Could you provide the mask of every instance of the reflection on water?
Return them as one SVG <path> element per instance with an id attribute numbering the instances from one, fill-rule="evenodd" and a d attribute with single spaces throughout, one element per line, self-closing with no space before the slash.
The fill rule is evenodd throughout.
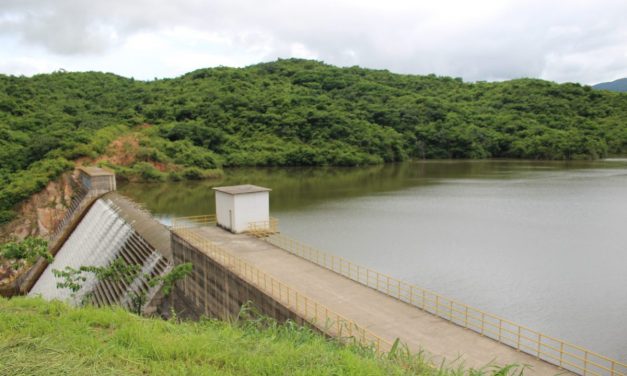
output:
<path id="1" fill-rule="evenodd" d="M 569 162 L 467 161 L 432 161 L 350 168 L 325 167 L 319 168 L 244 168 L 228 170 L 223 178 L 209 181 L 195 181 L 129 184 L 120 183 L 119 191 L 143 204 L 156 215 L 166 219 L 173 216 L 205 214 L 214 210 L 214 199 L 212 187 L 218 186 L 242 184 L 255 184 L 272 188 L 271 205 L 272 212 L 296 210 L 330 200 L 341 200 L 384 192 L 391 192 L 411 187 L 437 184 L 446 179 L 515 179 L 544 170 L 569 170 L 594 167 L 602 162 Z"/>
<path id="2" fill-rule="evenodd" d="M 627 325 L 623 322 L 627 314 L 627 234 L 624 227 L 627 216 L 627 160 L 615 159 L 595 162 L 461 161 L 417 162 L 359 168 L 230 169 L 221 181 L 121 185 L 120 191 L 140 202 L 166 223 L 173 216 L 204 214 L 214 211 L 212 186 L 248 183 L 271 187 L 271 214 L 280 219 L 282 231 L 318 247 L 537 329 L 623 360 L 627 360 Z"/>

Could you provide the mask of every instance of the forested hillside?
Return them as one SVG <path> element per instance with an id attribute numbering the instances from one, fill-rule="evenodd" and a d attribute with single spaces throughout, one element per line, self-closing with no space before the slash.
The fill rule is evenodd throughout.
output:
<path id="1" fill-rule="evenodd" d="M 59 72 L 31 77 L 0 76 L 0 223 L 11 217 L 11 207 L 44 186 L 47 181 L 72 166 L 74 161 L 99 162 L 117 169 L 122 176 L 149 179 L 203 178 L 222 166 L 280 165 L 355 165 L 398 161 L 410 158 L 488 158 L 492 157 L 550 159 L 600 158 L 607 154 L 627 154 L 627 94 L 598 91 L 576 84 L 557 84 L 541 80 L 523 79 L 497 83 L 467 83 L 447 77 L 402 75 L 358 68 L 339 68 L 313 61 L 299 60 L 280 60 L 243 68 L 217 68 L 197 70 L 178 78 L 143 82 L 103 73 L 81 73 Z"/>

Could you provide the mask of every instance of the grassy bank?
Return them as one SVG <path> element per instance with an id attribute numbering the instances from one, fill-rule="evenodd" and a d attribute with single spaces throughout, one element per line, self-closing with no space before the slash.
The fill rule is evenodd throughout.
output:
<path id="1" fill-rule="evenodd" d="M 17 298 L 9 300 L 0 299 L 0 375 L 135 375 L 142 374 L 169 375 L 389 375 L 460 375 L 468 372 L 472 375 L 506 375 L 508 370 L 465 371 L 458 369 L 436 369 L 431 367 L 419 356 L 399 356 L 392 358 L 378 356 L 368 349 L 340 345 L 306 329 L 294 325 L 260 324 L 254 320 L 229 323 L 212 320 L 179 323 L 138 317 L 120 309 L 72 308 L 58 302 L 49 303 L 39 299 L 27 298 Z"/>

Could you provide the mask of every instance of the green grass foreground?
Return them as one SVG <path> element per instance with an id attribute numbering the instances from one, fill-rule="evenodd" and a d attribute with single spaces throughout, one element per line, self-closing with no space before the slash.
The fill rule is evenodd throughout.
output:
<path id="1" fill-rule="evenodd" d="M 433 368 L 420 355 L 378 356 L 373 351 L 361 347 L 341 345 L 305 328 L 290 323 L 281 325 L 267 320 L 229 323 L 215 320 L 204 320 L 200 322 L 179 322 L 139 317 L 119 308 L 72 308 L 60 302 L 47 302 L 41 299 L 20 297 L 8 300 L 0 298 L 0 375 L 7 375 L 226 375 L 463 375 L 513 375 L 512 368 L 480 371 L 464 371 L 460 367 L 455 369 Z"/>

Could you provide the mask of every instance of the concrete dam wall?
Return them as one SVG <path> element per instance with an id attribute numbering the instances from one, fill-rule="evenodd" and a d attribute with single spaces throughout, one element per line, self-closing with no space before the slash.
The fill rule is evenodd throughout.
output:
<path id="1" fill-rule="evenodd" d="M 47 267 L 30 291 L 29 296 L 40 295 L 46 299 L 59 299 L 76 305 L 86 301 L 99 306 L 116 304 L 130 309 L 132 296 L 145 293 L 146 301 L 143 311 L 154 309 L 155 299 L 160 286 L 149 286 L 148 279 L 167 273 L 171 268 L 170 231 L 154 219 L 150 215 L 128 199 L 112 191 L 97 199 L 58 251 L 53 262 Z M 139 276 L 129 283 L 125 281 L 97 280 L 93 274 L 88 274 L 80 289 L 73 293 L 68 289 L 56 287 L 59 279 L 53 275 L 53 270 L 62 270 L 68 267 L 77 269 L 83 266 L 94 266 L 101 267 L 109 265 L 116 259 L 121 259 L 131 265 L 138 265 L 142 268 Z"/>
<path id="2" fill-rule="evenodd" d="M 172 237 L 172 245 L 173 259 L 175 264 L 190 262 L 194 265 L 193 272 L 176 285 L 174 293 L 177 302 L 176 307 L 182 317 L 199 318 L 203 316 L 214 317 L 227 320 L 237 317 L 243 305 L 248 304 L 258 312 L 281 322 L 289 319 L 303 325 L 308 323 L 291 310 L 230 270 L 220 263 L 203 253 L 196 247 L 183 238 L 173 232 Z"/>

